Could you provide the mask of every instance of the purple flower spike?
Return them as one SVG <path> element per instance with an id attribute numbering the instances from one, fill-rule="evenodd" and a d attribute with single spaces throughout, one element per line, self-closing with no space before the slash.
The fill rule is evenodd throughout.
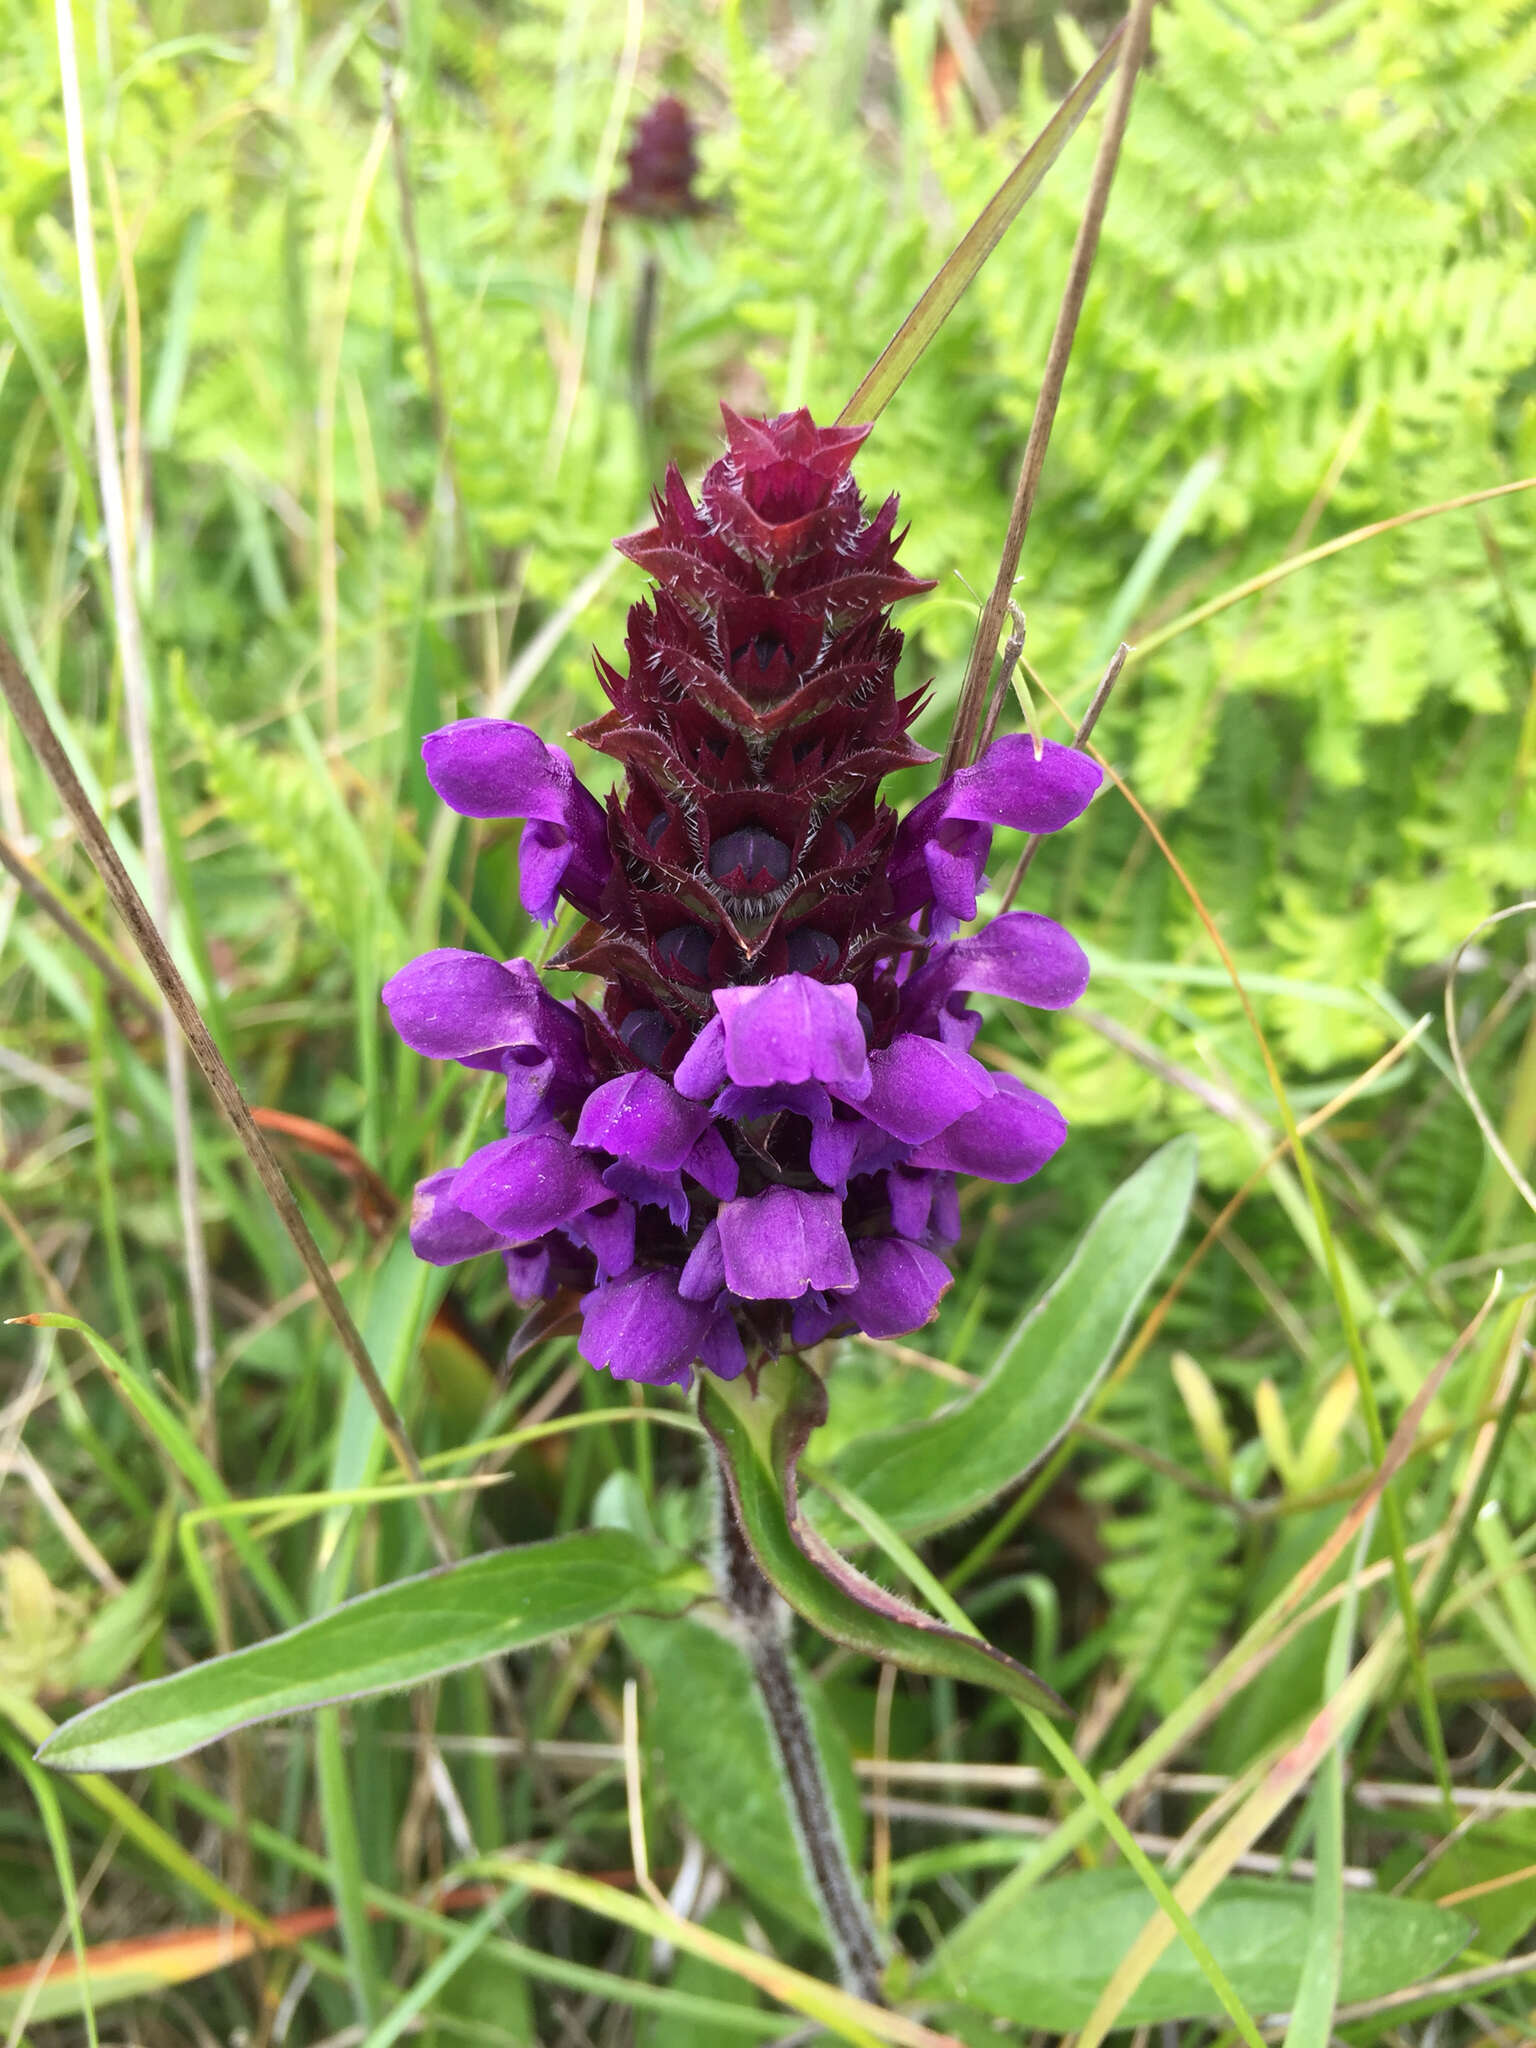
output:
<path id="1" fill-rule="evenodd" d="M 800 973 L 789 973 L 758 987 L 716 989 L 713 996 L 723 1025 L 725 1065 L 731 1080 L 745 1087 L 763 1088 L 818 1080 L 846 1101 L 859 1102 L 872 1088 L 864 1029 L 859 1018 L 857 991 L 846 984 L 826 985 Z"/>
<path id="2" fill-rule="evenodd" d="M 1047 1100 L 971 1057 L 982 995 L 1060 1010 L 1082 993 L 1089 966 L 1076 940 L 1046 917 L 1012 912 L 967 937 L 996 829 L 1052 833 L 1083 813 L 1101 783 L 1099 768 L 1072 749 L 1008 734 L 899 818 L 878 796 L 882 778 L 934 760 L 910 735 L 925 693 L 898 694 L 894 603 L 929 587 L 900 566 L 896 499 L 867 513 L 851 469 L 866 427 L 818 427 L 807 411 L 745 419 L 726 410 L 726 449 L 693 495 L 674 467 L 654 500 L 655 524 L 617 544 L 654 582 L 629 612 L 625 661 L 597 663 L 609 708 L 578 734 L 620 771 L 606 808 L 581 785 L 566 754 L 520 724 L 473 717 L 430 735 L 423 750 L 431 782 L 450 807 L 475 818 L 522 818 L 520 895 L 531 915 L 550 922 L 562 897 L 587 919 L 552 965 L 603 985 L 598 1008 L 553 1000 L 530 965 L 444 948 L 400 970 L 384 991 L 397 1031 L 418 1052 L 505 1075 L 507 1137 L 420 1186 L 413 1232 L 421 1256 L 443 1264 L 499 1249 L 515 1299 L 580 1298 L 582 1356 L 618 1377 L 677 1387 L 699 1368 L 730 1378 L 783 1348 L 851 1330 L 884 1339 L 922 1326 L 949 1282 L 941 1250 L 961 1236 L 958 1173 L 1017 1183 L 1041 1169 L 1065 1139 L 1065 1121 Z"/>
<path id="3" fill-rule="evenodd" d="M 842 1220 L 842 1205 L 837 1197 L 779 1187 L 722 1206 L 718 1216 L 719 1240 L 725 1282 L 730 1291 L 746 1299 L 793 1301 L 808 1289 L 844 1289 L 856 1284 L 857 1273 Z"/>
<path id="4" fill-rule="evenodd" d="M 557 899 L 562 894 L 589 914 L 594 913 L 612 865 L 604 809 L 577 778 L 569 757 L 520 723 L 472 717 L 430 734 L 421 748 L 427 775 L 434 789 L 454 811 L 476 818 L 526 818 L 520 845 L 520 896 L 527 913 L 546 925 L 554 921 Z"/>

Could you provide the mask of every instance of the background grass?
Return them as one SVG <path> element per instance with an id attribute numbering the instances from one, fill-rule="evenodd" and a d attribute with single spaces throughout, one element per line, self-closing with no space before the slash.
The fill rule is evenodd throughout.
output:
<path id="1" fill-rule="evenodd" d="M 986 1054 L 1063 1101 L 1073 1141 L 1026 1189 L 971 1188 L 958 1285 L 914 1347 L 841 1346 L 827 1442 L 934 1407 L 980 1370 L 1114 1185 L 1171 1133 L 1199 1140 L 1201 1229 L 1243 1197 L 1133 1345 L 1128 1364 L 1025 1504 L 923 1546 L 923 1564 L 1073 1703 L 1077 1751 L 1151 1849 L 1218 1822 L 1351 1669 L 1351 1634 L 1320 1614 L 1195 1730 L 1190 1697 L 1333 1532 L 1373 1467 L 1349 1327 L 1389 1434 L 1503 1268 L 1506 1292 L 1438 1384 L 1394 1499 L 1408 1553 L 1462 1524 L 1468 1540 L 1416 1593 L 1423 1647 L 1370 1665 L 1336 1778 L 1295 1786 L 1229 1859 L 1302 1856 L 1332 1912 L 1356 1870 L 1427 1899 L 1476 1888 L 1474 1969 L 1517 1951 L 1536 1912 L 1528 1739 L 1536 1514 L 1523 1378 L 1536 1224 L 1479 1132 L 1438 1016 L 1456 947 L 1536 870 L 1536 516 L 1520 494 L 1367 540 L 1195 625 L 1188 614 L 1291 555 L 1380 519 L 1536 473 L 1534 12 L 1496 0 L 1170 5 L 1161 7 L 1018 588 L 1041 720 L 1061 732 L 1121 635 L 1141 645 L 1097 738 L 1145 814 L 1115 790 L 1032 867 L 1025 902 L 1069 920 L 1097 963 L 1086 1004 L 1060 1020 L 995 1009 Z M 513 842 L 443 815 L 419 771 L 417 736 L 462 711 L 516 712 L 555 737 L 598 708 L 589 644 L 616 655 L 639 578 L 611 552 L 670 457 L 693 475 L 716 450 L 717 403 L 835 411 L 1105 26 L 1016 8 L 518 5 L 228 12 L 102 3 L 77 18 L 103 288 L 182 967 L 253 1102 L 289 1117 L 276 1142 L 425 1456 L 624 1400 L 557 1339 L 523 1347 L 493 1261 L 440 1282 L 410 1261 L 394 1205 L 491 1125 L 476 1077 L 423 1066 L 382 1025 L 381 979 L 428 943 L 540 951 L 516 904 Z M 17 1775 L 0 1834 L 0 1936 L 13 1959 L 208 1922 L 235 1897 L 261 1916 L 334 1905 L 339 1928 L 103 2011 L 104 2039 L 320 2041 L 416 1998 L 432 2038 L 673 2043 L 749 2030 L 785 2033 L 733 1971 L 474 1868 L 507 1847 L 622 1884 L 631 1863 L 618 1744 L 623 1681 L 640 1673 L 642 1726 L 687 1706 L 658 1646 L 603 1628 L 486 1676 L 235 1743 L 117 1791 Z M 20 858 L 121 966 L 108 978 L 13 880 L 0 896 L 0 1301 L 76 1314 L 116 1345 L 208 1460 L 202 1501 L 346 1492 L 387 1471 L 386 1450 L 288 1245 L 213 1108 L 194 1087 L 198 1204 L 212 1271 L 213 1401 L 199 1401 L 163 1057 L 133 963 L 35 762 L 0 735 L 0 830 Z M 15 1330 L 5 1338 L 3 1697 L 19 1736 L 122 1678 L 168 1670 L 430 1561 L 411 1508 L 337 1506 L 205 1529 L 201 1576 L 172 1538 L 198 1488 L 74 1335 Z M 130 858 L 139 835 L 91 435 L 54 25 L 45 8 L 3 0 L 0 29 L 0 620 Z M 1092 151 L 1082 135 L 880 423 L 859 466 L 866 492 L 900 490 L 910 566 L 940 582 L 904 619 L 909 682 L 934 681 L 919 737 L 940 746 L 993 565 Z M 918 1956 L 1075 1804 L 1049 1751 L 997 1701 L 864 1666 L 811 1641 L 830 1744 L 863 1759 L 876 1893 Z M 541 1441 L 443 1512 L 460 1549 L 629 1518 L 689 1543 L 703 1526 L 696 1445 L 643 1419 L 637 1414 Z M 1528 1171 L 1536 1130 L 1530 929 L 1517 917 L 1480 935 L 1455 984 L 1471 1082 L 1510 1157 Z M 811 1923 L 736 1882 L 702 1844 L 694 1792 L 658 1765 L 645 1781 L 652 1867 L 697 1918 L 826 1975 Z M 621 139 L 658 90 L 683 92 L 702 124 L 709 212 L 666 226 L 605 215 Z M 1435 2038 L 1526 2038 L 1532 1999 L 1518 1974 L 1440 1996 Z M 1354 1640 L 1383 1642 L 1397 1612 L 1382 1535 L 1367 1534 Z M 1320 1223 L 1264 1066 L 1261 1031 L 1309 1139 Z M 12 1998 L 12 2038 L 84 2039 L 79 2016 L 26 2021 Z M 446 1876 L 481 1917 L 439 1911 Z M 908 1773 L 870 1795 L 873 1756 Z M 1348 2038 L 1391 2039 L 1393 2011 Z"/>

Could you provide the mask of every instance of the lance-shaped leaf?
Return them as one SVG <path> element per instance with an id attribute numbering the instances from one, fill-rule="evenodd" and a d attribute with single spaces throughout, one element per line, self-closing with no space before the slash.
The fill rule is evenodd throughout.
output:
<path id="1" fill-rule="evenodd" d="M 1151 1904 L 1138 1876 L 1126 1869 L 1073 1872 L 1028 1894 L 1013 1917 L 989 1919 L 971 1939 L 963 1922 L 924 1979 L 930 1995 L 950 1994 L 1020 2026 L 1064 2033 L 1083 2027 L 1113 1971 L 1146 1922 Z M 1296 2001 L 1298 1967 L 1304 1951 L 1313 1889 L 1293 1882 L 1237 1878 L 1226 1880 L 1195 1916 L 1195 1923 L 1243 2004 L 1258 2012 L 1285 2011 Z M 1346 1889 L 1340 1907 L 1341 1996 L 1348 2003 L 1382 1996 L 1431 1976 L 1465 1946 L 1472 1928 L 1461 1916 L 1420 1901 Z M 1152 1967 L 1119 2015 L 1118 2025 L 1149 2025 L 1222 2017 L 1218 1998 L 1188 1949 L 1174 1942 Z"/>
<path id="2" fill-rule="evenodd" d="M 829 1638 L 863 1654 L 928 1675 L 945 1676 L 997 1690 L 1053 1712 L 1063 1711 L 1060 1700 L 1032 1673 L 991 1645 L 948 1628 L 862 1575 L 803 1521 L 798 1505 L 797 1464 L 809 1434 L 826 1416 L 826 1393 L 820 1381 L 798 1357 L 784 1357 L 761 1370 L 755 1394 L 745 1378 L 726 1383 L 711 1375 L 701 1376 L 699 1414 L 716 1445 L 735 1514 L 762 1571 L 792 1608 Z"/>
<path id="3" fill-rule="evenodd" d="M 595 1622 L 626 1613 L 677 1614 L 712 1588 L 700 1567 L 618 1531 L 597 1529 L 481 1556 L 365 1594 L 272 1639 L 121 1693 L 65 1723 L 39 1750 L 41 1761 L 66 1770 L 118 1771 L 167 1762 L 252 1723 L 337 1702 L 401 1689 Z"/>
<path id="4" fill-rule="evenodd" d="M 1116 1354 L 1137 1309 L 1182 1232 L 1195 1182 L 1196 1150 L 1193 1139 L 1179 1138 L 1159 1150 L 1110 1197 L 1080 1241 L 1061 1277 L 1019 1321 L 979 1385 L 928 1418 L 854 1439 L 837 1453 L 828 1474 L 904 1533 L 927 1533 L 969 1516 L 1038 1464 L 1075 1420 Z M 858 1541 L 860 1532 L 823 1498 L 817 1500 L 816 1525 L 833 1540 Z"/>

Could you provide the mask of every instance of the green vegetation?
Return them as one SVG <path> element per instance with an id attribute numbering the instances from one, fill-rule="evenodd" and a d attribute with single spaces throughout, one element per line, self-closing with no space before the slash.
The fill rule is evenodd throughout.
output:
<path id="1" fill-rule="evenodd" d="M 199 1385 L 165 1063 L 143 968 L 16 727 L 0 730 L 0 834 L 114 965 L 111 976 L 13 879 L 0 880 L 0 1313 L 50 1319 L 5 1332 L 0 1734 L 12 1763 L 0 1846 L 0 2014 L 14 2042 L 140 2041 L 637 2043 L 958 2038 L 1181 2021 L 1180 2039 L 1228 2042 L 1294 2007 L 1294 2048 L 1387 2041 L 1440 2012 L 1439 2042 L 1530 2033 L 1536 1815 L 1526 1736 L 1536 1671 L 1529 1186 L 1536 1145 L 1536 977 L 1519 899 L 1536 871 L 1536 491 L 1487 495 L 1536 476 L 1536 12 L 1526 0 L 1169 0 L 1159 11 L 1021 569 L 1030 714 L 1064 737 L 1121 638 L 1134 652 L 1094 738 L 1123 783 L 1032 864 L 1021 901 L 1069 921 L 1095 955 L 1089 996 L 1060 1018 L 988 1004 L 985 1055 L 1062 1102 L 1074 1135 L 1036 1182 L 969 1191 L 957 1279 L 938 1322 L 905 1345 L 839 1344 L 802 1477 L 806 1519 L 923 1616 L 850 1637 L 835 1598 L 793 1641 L 849 1847 L 903 1952 L 884 2019 L 838 1995 L 741 1659 L 691 1600 L 708 1522 L 698 1425 L 680 1396 L 611 1385 L 580 1362 L 566 1330 L 521 1329 L 494 1259 L 441 1275 L 414 1262 L 397 1219 L 415 1180 L 494 1134 L 489 1089 L 405 1051 L 377 1003 L 383 978 L 432 943 L 544 955 L 516 902 L 515 837 L 444 813 L 419 769 L 418 736 L 462 712 L 517 713 L 554 739 L 601 707 L 589 648 L 617 654 L 640 575 L 612 552 L 671 458 L 693 476 L 717 449 L 718 404 L 837 413 L 939 263 L 1099 44 L 1105 22 L 976 7 L 464 5 L 229 12 L 104 0 L 75 14 L 94 219 L 181 970 L 280 1154 L 415 1445 L 452 1551 L 549 1543 L 544 1586 L 433 1605 L 431 1534 L 290 1244 L 195 1072 L 191 1148 L 212 1280 L 212 1400 Z M 98 479 L 53 11 L 0 0 L 0 624 L 141 885 L 143 842 Z M 1100 125 L 1093 114 L 880 420 L 857 466 L 867 494 L 900 491 L 911 568 L 940 582 L 903 615 L 910 687 L 933 681 L 917 737 L 941 749 L 1002 534 Z M 249 1715 L 174 1675 L 307 1623 L 366 1691 L 440 1672 L 429 1685 L 223 1736 Z M 665 223 L 609 211 L 634 117 L 666 89 L 700 120 L 706 211 Z M 130 1777 L 54 1775 L 29 1760 L 56 1721 L 154 1677 L 185 1718 L 175 1742 L 111 1704 L 75 1740 L 133 1739 Z M 988 1687 L 974 1627 L 1067 1702 L 1076 1760 L 1014 1682 Z M 1105 1985 L 1150 1915 L 1161 1872 L 1195 1920 Z M 254 1651 L 271 1700 L 315 1699 L 302 1656 Z M 635 1756 L 650 1873 L 691 1925 L 636 1882 Z M 878 1661 L 925 1628 L 924 1677 Z M 1355 541 L 1361 529 L 1472 495 L 1479 501 Z M 740 1450 L 779 1520 L 772 1458 Z"/>

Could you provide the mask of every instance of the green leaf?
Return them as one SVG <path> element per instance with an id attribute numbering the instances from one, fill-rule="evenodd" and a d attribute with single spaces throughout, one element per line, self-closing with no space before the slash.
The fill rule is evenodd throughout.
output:
<path id="1" fill-rule="evenodd" d="M 808 1526 L 798 1508 L 797 1463 L 809 1433 L 826 1417 L 826 1390 L 799 1358 L 784 1357 L 761 1370 L 755 1394 L 745 1378 L 729 1383 L 701 1374 L 699 1414 L 717 1446 L 734 1510 L 761 1569 L 792 1608 L 829 1638 L 863 1654 L 932 1676 L 946 1676 L 1000 1691 L 1053 1712 L 1062 1712 L 1061 1702 L 1032 1672 L 991 1646 L 939 1622 L 862 1575 Z"/>
<path id="2" fill-rule="evenodd" d="M 740 1882 L 804 1935 L 825 1942 L 825 1920 L 806 1880 L 758 1690 L 744 1655 L 734 1641 L 702 1620 L 653 1621 L 636 1619 L 622 1625 L 623 1638 L 651 1674 L 656 1696 L 644 1724 L 647 1741 L 659 1749 L 669 1786 L 686 1823 Z M 832 1799 L 855 1869 L 861 1860 L 863 1826 L 859 1790 L 846 1740 L 815 1686 L 799 1675 Z"/>
<path id="3" fill-rule="evenodd" d="M 38 1752 L 44 1762 L 61 1769 L 116 1771 L 169 1761 L 253 1722 L 405 1687 L 618 1614 L 648 1611 L 676 1613 L 710 1588 L 702 1570 L 670 1553 L 646 1549 L 624 1534 L 607 1530 L 583 1532 L 474 1558 L 359 1597 L 272 1639 L 123 1693 L 66 1722 Z"/>
<path id="4" fill-rule="evenodd" d="M 1120 1868 L 1073 1873 L 1030 1893 L 1016 1916 L 987 1926 L 980 1942 L 968 1942 L 963 1924 L 946 1945 L 944 1978 L 926 1986 L 1024 2026 L 1062 2033 L 1079 2028 L 1149 1916 L 1149 1897 L 1135 1872 Z M 1284 2012 L 1296 1996 L 1298 1959 L 1305 1953 L 1313 1888 L 1287 1881 L 1228 1879 L 1193 1919 L 1244 2005 L 1258 2013 Z M 1342 1894 L 1342 2002 L 1371 1999 L 1419 1981 L 1439 1971 L 1466 1944 L 1472 1930 L 1466 1919 L 1423 1902 L 1349 1889 Z M 1190 1951 L 1174 1943 L 1151 1969 L 1116 2021 L 1125 2026 L 1223 2017 L 1216 1995 Z"/>
<path id="5" fill-rule="evenodd" d="M 1112 1361 L 1144 1296 L 1183 1230 L 1195 1182 L 1196 1146 L 1183 1136 L 1160 1149 L 1110 1197 L 1084 1235 L 1060 1278 L 1020 1320 L 980 1385 L 928 1418 L 857 1439 L 843 1447 L 831 1464 L 831 1475 L 900 1530 L 924 1534 L 972 1514 L 1039 1463 L 1070 1426 Z M 853 1523 L 818 1501 L 817 1524 L 833 1540 L 859 1540 Z"/>

